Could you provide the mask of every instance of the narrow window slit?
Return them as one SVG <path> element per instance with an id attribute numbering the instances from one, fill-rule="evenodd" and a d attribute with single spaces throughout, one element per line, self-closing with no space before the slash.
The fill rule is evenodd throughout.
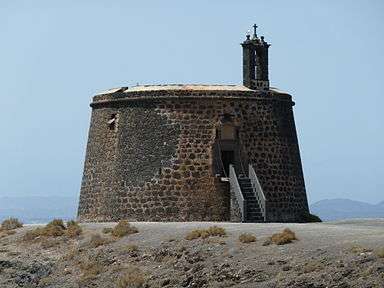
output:
<path id="1" fill-rule="evenodd" d="M 109 130 L 113 130 L 112 131 L 116 130 L 117 114 L 112 114 L 109 121 L 107 122 L 109 127 Z"/>

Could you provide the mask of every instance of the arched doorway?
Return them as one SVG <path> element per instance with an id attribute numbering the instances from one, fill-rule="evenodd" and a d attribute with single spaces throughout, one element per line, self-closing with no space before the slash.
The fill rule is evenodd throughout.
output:
<path id="1" fill-rule="evenodd" d="M 241 162 L 239 150 L 239 133 L 238 128 L 235 124 L 232 119 L 232 115 L 228 114 L 223 114 L 217 127 L 216 128 L 216 135 L 214 151 L 215 166 L 215 175 L 222 177 L 229 177 L 229 165 L 233 164 L 236 170 L 239 172 L 241 171 Z"/>

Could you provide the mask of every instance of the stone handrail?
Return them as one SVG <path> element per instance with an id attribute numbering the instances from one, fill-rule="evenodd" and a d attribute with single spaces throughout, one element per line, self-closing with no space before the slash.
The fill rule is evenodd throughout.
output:
<path id="1" fill-rule="evenodd" d="M 229 179 L 231 192 L 233 191 L 234 194 L 238 203 L 240 209 L 242 221 L 243 223 L 246 219 L 245 220 L 246 210 L 246 202 L 242 194 L 240 186 L 238 182 L 237 176 L 233 165 L 231 164 L 229 168 Z"/>
<path id="2" fill-rule="evenodd" d="M 263 217 L 265 222 L 267 222 L 268 218 L 267 211 L 267 200 L 264 193 L 262 188 L 255 171 L 251 164 L 249 164 L 249 178 L 251 181 L 253 189 L 255 192 L 258 203 Z"/>

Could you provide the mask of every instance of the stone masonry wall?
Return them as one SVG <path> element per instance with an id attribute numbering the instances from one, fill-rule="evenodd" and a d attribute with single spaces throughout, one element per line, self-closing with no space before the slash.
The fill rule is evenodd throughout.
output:
<path id="1" fill-rule="evenodd" d="M 253 163 L 265 193 L 270 200 L 272 221 L 299 221 L 302 214 L 308 212 L 308 208 L 293 116 L 291 99 L 286 97 L 278 98 L 273 96 L 233 98 L 229 97 L 221 97 L 220 93 L 201 92 L 199 99 L 178 98 L 128 99 L 128 95 L 120 101 L 94 101 L 79 207 L 79 220 L 84 221 L 109 221 L 123 219 L 142 221 L 230 221 L 230 207 L 229 184 L 221 182 L 214 175 L 214 157 L 213 148 L 220 117 L 223 113 L 233 114 L 238 127 L 242 153 L 249 163 Z M 109 130 L 107 123 L 113 113 L 117 114 L 117 125 L 114 131 Z M 121 94 L 112 99 L 122 99 Z"/>

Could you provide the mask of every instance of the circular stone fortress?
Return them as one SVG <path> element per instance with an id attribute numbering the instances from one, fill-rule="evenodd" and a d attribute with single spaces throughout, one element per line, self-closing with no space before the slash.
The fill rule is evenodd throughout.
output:
<path id="1" fill-rule="evenodd" d="M 269 86 L 268 71 L 268 44 L 263 37 L 258 37 L 256 31 L 242 43 L 243 53 L 243 85 L 147 85 L 112 89 L 93 96 L 92 113 L 80 197 L 78 215 L 79 221 L 116 221 L 122 219 L 133 221 L 223 221 L 246 222 L 304 222 L 309 214 L 308 206 L 292 107 L 294 103 L 290 95 Z"/>

